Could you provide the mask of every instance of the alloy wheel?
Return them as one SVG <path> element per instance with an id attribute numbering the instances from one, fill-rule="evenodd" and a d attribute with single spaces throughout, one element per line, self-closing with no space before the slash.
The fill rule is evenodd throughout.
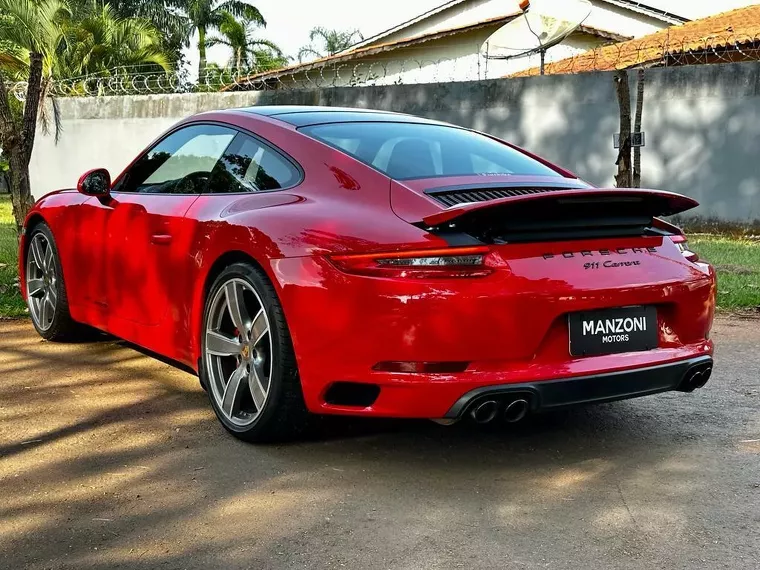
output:
<path id="1" fill-rule="evenodd" d="M 53 250 L 51 244 L 45 235 L 37 232 L 32 238 L 27 255 L 26 274 L 26 291 L 30 313 L 37 327 L 43 331 L 48 330 L 52 325 L 58 300 L 58 292 L 57 288 L 58 280 Z"/>
<path id="2" fill-rule="evenodd" d="M 270 390 L 273 362 L 272 339 L 269 320 L 261 298 L 250 283 L 240 278 L 230 278 L 218 289 L 211 301 L 204 330 L 205 338 L 205 357 L 209 387 L 217 407 L 227 420 L 239 428 L 249 426 L 259 417 L 266 403 Z"/>

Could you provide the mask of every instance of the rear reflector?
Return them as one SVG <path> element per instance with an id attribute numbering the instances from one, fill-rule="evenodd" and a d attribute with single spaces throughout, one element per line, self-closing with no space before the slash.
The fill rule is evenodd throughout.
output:
<path id="1" fill-rule="evenodd" d="M 373 370 L 385 372 L 414 373 L 456 373 L 465 371 L 470 362 L 454 361 L 432 362 L 388 361 L 380 362 L 373 366 Z"/>

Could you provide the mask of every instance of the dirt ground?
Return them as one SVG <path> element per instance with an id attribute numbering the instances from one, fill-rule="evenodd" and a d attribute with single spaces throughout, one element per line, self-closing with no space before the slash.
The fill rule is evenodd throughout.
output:
<path id="1" fill-rule="evenodd" d="M 606 569 L 701 568 L 760 569 L 760 321 L 721 319 L 713 332 L 718 346 L 715 373 L 706 388 L 692 394 L 673 393 L 535 417 L 515 426 L 486 431 L 463 424 L 447 428 L 427 422 L 330 420 L 310 440 L 282 446 L 253 446 L 236 441 L 219 427 L 196 378 L 114 341 L 69 345 L 42 342 L 26 321 L 0 323 L 0 567 L 12 569 L 299 568 L 412 569 L 495 568 Z"/>

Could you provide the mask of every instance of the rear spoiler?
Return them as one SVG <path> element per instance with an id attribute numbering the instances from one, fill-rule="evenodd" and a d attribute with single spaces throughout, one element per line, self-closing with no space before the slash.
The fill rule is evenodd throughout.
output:
<path id="1" fill-rule="evenodd" d="M 606 213 L 613 217 L 625 216 L 651 218 L 677 214 L 699 206 L 698 202 L 686 196 L 665 191 L 637 189 L 607 189 L 585 188 L 581 189 L 555 190 L 550 192 L 507 197 L 484 202 L 475 202 L 458 205 L 424 217 L 419 224 L 429 228 L 436 228 L 451 223 L 471 223 L 481 220 L 500 218 L 510 218 L 516 221 L 527 221 L 534 216 L 542 218 L 575 218 L 580 220 L 591 214 L 597 217 Z"/>

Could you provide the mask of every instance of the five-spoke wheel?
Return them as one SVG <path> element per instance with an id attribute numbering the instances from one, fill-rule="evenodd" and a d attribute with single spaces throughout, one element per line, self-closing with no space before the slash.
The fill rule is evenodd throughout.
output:
<path id="1" fill-rule="evenodd" d="M 56 244 L 51 231 L 45 222 L 41 222 L 31 228 L 28 232 L 25 263 L 25 279 L 27 303 L 33 324 L 41 336 L 48 340 L 71 340 L 80 337 L 87 329 L 72 319 L 69 312 L 67 295 Z"/>
<path id="2" fill-rule="evenodd" d="M 215 412 L 226 429 L 241 439 L 252 441 L 281 439 L 301 430 L 307 417 L 292 345 L 280 303 L 270 281 L 260 270 L 246 263 L 235 263 L 221 272 L 212 285 L 207 296 L 202 333 L 202 360 L 200 368 L 201 380 L 208 393 Z"/>
<path id="3" fill-rule="evenodd" d="M 29 245 L 26 268 L 26 290 L 31 317 L 39 330 L 48 331 L 52 325 L 57 303 L 57 275 L 53 249 L 46 235 L 42 231 L 33 235 Z"/>
<path id="4" fill-rule="evenodd" d="M 262 302 L 252 285 L 243 279 L 231 278 L 218 289 L 211 302 L 205 333 L 206 337 L 205 348 L 208 370 L 209 388 L 219 407 L 229 421 L 240 426 L 250 425 L 263 410 L 268 395 L 272 374 L 272 342 L 268 318 Z"/>

